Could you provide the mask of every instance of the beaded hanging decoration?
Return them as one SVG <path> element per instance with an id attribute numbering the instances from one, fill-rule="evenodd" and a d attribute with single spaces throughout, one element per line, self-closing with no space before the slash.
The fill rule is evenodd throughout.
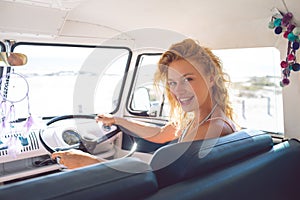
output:
<path id="1" fill-rule="evenodd" d="M 289 78 L 291 71 L 295 71 L 296 72 L 300 70 L 300 65 L 298 62 L 297 64 L 296 56 L 296 52 L 299 48 L 300 38 L 299 40 L 300 31 L 300 27 L 297 27 L 295 23 L 293 21 L 293 15 L 290 11 L 284 14 L 280 11 L 280 15 L 276 15 L 272 16 L 271 20 L 268 25 L 270 29 L 274 29 L 274 33 L 278 35 L 282 34 L 283 32 L 283 37 L 287 39 L 288 40 L 287 55 L 284 61 L 283 59 L 280 64 L 282 73 L 282 79 L 280 82 L 280 86 L 285 87 L 283 86 L 289 85 L 290 81 Z"/>

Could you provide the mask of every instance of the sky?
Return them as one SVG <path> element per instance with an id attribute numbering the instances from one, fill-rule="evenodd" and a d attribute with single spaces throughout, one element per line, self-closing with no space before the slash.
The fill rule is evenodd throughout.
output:
<path id="1" fill-rule="evenodd" d="M 230 76 L 232 81 L 237 81 L 242 77 L 261 76 L 265 76 L 267 75 L 272 76 L 276 76 L 280 77 L 281 70 L 280 65 L 280 54 L 278 50 L 274 48 L 270 47 L 260 48 L 236 49 L 232 49 L 212 51 L 221 59 L 224 69 Z"/>

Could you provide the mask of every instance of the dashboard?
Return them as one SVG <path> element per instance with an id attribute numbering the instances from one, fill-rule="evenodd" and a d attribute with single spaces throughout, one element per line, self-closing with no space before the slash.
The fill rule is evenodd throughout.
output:
<path id="1" fill-rule="evenodd" d="M 72 149 L 74 148 L 86 151 L 94 155 L 107 159 L 112 159 L 116 154 L 116 141 L 120 134 L 115 134 L 111 137 L 106 137 L 106 135 L 114 132 L 118 132 L 117 127 L 113 127 L 108 131 L 104 129 L 101 124 L 89 119 L 68 119 L 56 122 L 51 125 L 41 128 L 32 129 L 24 136 L 21 128 L 15 128 L 13 131 L 7 132 L 1 137 L 0 144 L 0 184 L 18 179 L 23 179 L 27 177 L 36 176 L 45 173 L 50 173 L 63 170 L 65 167 L 58 164 L 49 157 L 53 151 Z M 106 139 L 99 142 L 99 138 L 106 138 Z"/>

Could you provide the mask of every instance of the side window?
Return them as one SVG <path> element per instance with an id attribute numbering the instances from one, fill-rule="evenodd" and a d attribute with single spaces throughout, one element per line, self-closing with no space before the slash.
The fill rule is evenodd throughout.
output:
<path id="1" fill-rule="evenodd" d="M 230 88 L 231 94 L 230 98 L 236 115 L 238 124 L 242 127 L 262 130 L 280 134 L 284 132 L 283 121 L 283 113 L 282 90 L 280 86 L 281 75 L 280 64 L 280 53 L 276 48 L 270 47 L 263 48 L 236 49 L 218 50 L 213 52 L 218 55 L 222 62 L 225 70 L 230 76 L 232 84 Z"/>
<path id="2" fill-rule="evenodd" d="M 138 66 L 135 70 L 136 76 L 136 80 L 134 84 L 133 90 L 129 107 L 130 112 L 135 115 L 154 117 L 161 118 L 167 118 L 169 113 L 169 109 L 167 100 L 163 93 L 163 88 L 155 88 L 153 84 L 153 80 L 154 76 L 160 56 L 160 54 L 145 54 L 139 56 L 139 61 Z"/>
<path id="3" fill-rule="evenodd" d="M 225 72 L 230 76 L 231 84 L 229 89 L 230 93 L 230 98 L 236 117 L 237 123 L 243 128 L 252 128 L 282 134 L 284 129 L 283 122 L 282 89 L 279 84 L 281 79 L 279 64 L 280 62 L 280 55 L 278 49 L 270 48 L 233 49 L 219 50 L 212 51 L 219 57 L 222 62 Z M 136 81 L 133 88 L 133 92 L 129 107 L 132 115 L 140 115 L 168 119 L 169 109 L 167 100 L 162 93 L 158 93 L 153 86 L 153 78 L 160 55 L 145 54 L 140 56 L 136 71 Z"/>

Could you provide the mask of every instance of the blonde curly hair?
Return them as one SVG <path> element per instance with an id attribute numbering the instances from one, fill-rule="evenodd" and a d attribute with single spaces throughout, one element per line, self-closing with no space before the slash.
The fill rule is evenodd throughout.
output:
<path id="1" fill-rule="evenodd" d="M 201 47 L 198 42 L 192 39 L 186 39 L 181 42 L 172 45 L 161 57 L 159 61 L 157 70 L 154 77 L 154 82 L 157 87 L 161 84 L 163 84 L 168 99 L 171 107 L 170 112 L 170 121 L 180 128 L 185 127 L 191 119 L 189 113 L 184 112 L 178 102 L 173 96 L 168 85 L 168 66 L 174 61 L 185 59 L 196 67 L 200 66 L 204 67 L 204 71 L 205 75 L 213 75 L 215 84 L 213 85 L 211 97 L 213 102 L 218 105 L 229 119 L 233 120 L 233 109 L 230 102 L 229 97 L 229 93 L 227 88 L 230 81 L 229 76 L 223 70 L 222 64 L 219 58 L 215 55 L 214 55 L 210 49 L 205 47 Z"/>

